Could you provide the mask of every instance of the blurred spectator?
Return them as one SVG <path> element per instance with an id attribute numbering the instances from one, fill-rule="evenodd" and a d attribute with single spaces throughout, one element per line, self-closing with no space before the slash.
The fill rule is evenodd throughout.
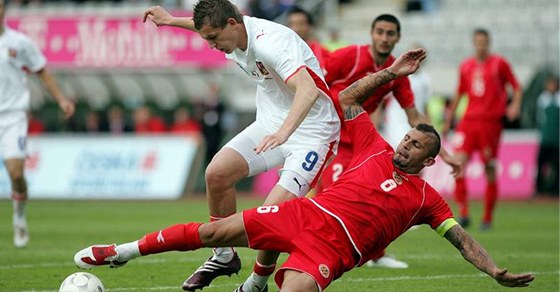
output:
<path id="1" fill-rule="evenodd" d="M 297 33 L 309 46 L 318 60 L 324 72 L 324 59 L 328 56 L 329 52 L 316 38 L 314 31 L 315 21 L 312 15 L 308 12 L 297 6 L 293 6 L 288 12 L 287 21 L 287 26 Z"/>
<path id="2" fill-rule="evenodd" d="M 405 11 L 408 12 L 422 12 L 429 13 L 434 12 L 437 8 L 437 0 L 407 0 L 406 3 Z"/>
<path id="3" fill-rule="evenodd" d="M 45 125 L 43 121 L 31 112 L 29 112 L 28 115 L 28 135 L 32 136 L 42 134 L 45 130 Z"/>
<path id="4" fill-rule="evenodd" d="M 249 8 L 251 16 L 271 20 L 273 20 L 289 9 L 293 4 L 294 0 L 249 0 Z"/>
<path id="5" fill-rule="evenodd" d="M 107 120 L 106 127 L 104 130 L 109 132 L 112 134 L 121 134 L 127 132 L 131 132 L 133 129 L 129 121 L 125 117 L 124 111 L 121 106 L 115 104 L 109 107 L 107 111 Z"/>
<path id="6" fill-rule="evenodd" d="M 482 220 L 481 229 L 486 230 L 490 228 L 498 195 L 497 183 L 496 162 L 504 116 L 511 122 L 519 117 L 522 95 L 521 89 L 508 61 L 504 58 L 490 52 L 490 36 L 488 31 L 484 29 L 476 29 L 473 34 L 474 56 L 468 58 L 462 62 L 459 71 L 459 82 L 456 94 L 450 105 L 450 111 L 447 117 L 443 131 L 444 135 L 449 131 L 455 111 L 460 100 L 464 95 L 468 95 L 468 103 L 466 111 L 456 129 L 453 141 L 457 157 L 466 163 L 474 152 L 479 152 L 485 166 L 486 182 L 487 180 L 484 203 L 484 214 Z M 456 178 L 455 195 L 459 209 L 459 223 L 464 227 L 470 226 L 469 211 L 467 197 L 467 188 L 464 178 Z M 507 106 L 509 86 L 513 93 L 512 102 Z"/>
<path id="7" fill-rule="evenodd" d="M 176 133 L 188 133 L 186 134 L 195 133 L 201 133 L 201 127 L 199 123 L 193 118 L 191 116 L 188 109 L 182 105 L 181 107 L 177 108 L 174 114 L 174 121 L 170 129 L 171 132 Z"/>
<path id="8" fill-rule="evenodd" d="M 85 118 L 84 131 L 90 133 L 97 133 L 102 131 L 103 130 L 102 121 L 100 115 L 100 113 L 94 110 L 90 110 L 86 112 Z"/>
<path id="9" fill-rule="evenodd" d="M 162 133 L 166 131 L 166 125 L 160 117 L 153 115 L 150 109 L 146 106 L 141 106 L 136 108 L 133 114 L 134 124 L 134 132 L 139 134 L 150 133 Z"/>
<path id="10" fill-rule="evenodd" d="M 329 51 L 334 51 L 343 47 L 345 47 L 349 45 L 349 43 L 345 40 L 341 39 L 340 35 L 340 31 L 338 27 L 336 26 L 332 26 L 334 27 L 329 28 L 328 33 L 329 38 L 325 41 L 323 42 L 323 46 Z"/>
<path id="11" fill-rule="evenodd" d="M 203 101 L 195 106 L 196 117 L 202 123 L 202 131 L 206 144 L 206 164 L 208 164 L 220 148 L 224 134 L 222 119 L 224 118 L 225 106 L 220 99 L 218 85 L 214 83 L 210 85 L 209 96 L 203 99 Z"/>
<path id="12" fill-rule="evenodd" d="M 559 196 L 559 163 L 560 139 L 559 135 L 560 129 L 560 121 L 559 117 L 560 107 L 560 103 L 559 82 L 558 77 L 550 76 L 545 82 L 545 90 L 539 96 L 537 100 L 537 120 L 539 132 L 541 137 L 538 158 L 538 171 L 536 183 L 537 194 L 542 195 L 555 196 Z"/>

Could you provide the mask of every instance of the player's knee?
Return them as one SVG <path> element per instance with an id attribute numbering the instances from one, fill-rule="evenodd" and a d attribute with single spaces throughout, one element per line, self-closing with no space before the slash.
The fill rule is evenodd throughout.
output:
<path id="1" fill-rule="evenodd" d="M 227 228 L 222 224 L 218 221 L 219 222 L 214 222 L 206 224 L 201 225 L 199 229 L 199 235 L 201 240 L 204 244 L 217 245 L 224 244 L 227 237 Z"/>
<path id="2" fill-rule="evenodd" d="M 212 188 L 216 188 L 225 187 L 233 185 L 235 181 L 231 174 L 231 171 L 224 167 L 216 164 L 210 163 L 207 168 L 205 172 L 205 178 L 207 186 Z"/>
<path id="3" fill-rule="evenodd" d="M 284 279 L 282 285 L 281 292 L 302 292 L 315 291 L 319 291 L 317 284 L 313 278 L 307 274 L 301 272 L 290 270 L 286 270 L 284 275 Z"/>

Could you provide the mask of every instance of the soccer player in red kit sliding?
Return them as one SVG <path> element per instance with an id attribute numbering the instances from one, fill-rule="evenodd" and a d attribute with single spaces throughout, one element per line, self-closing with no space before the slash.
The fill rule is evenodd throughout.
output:
<path id="1" fill-rule="evenodd" d="M 179 224 L 148 234 L 139 240 L 119 245 L 94 245 L 77 252 L 74 258 L 76 264 L 81 268 L 87 269 L 96 266 L 107 265 L 118 267 L 137 257 L 174 250 L 184 251 L 197 249 L 206 246 L 246 246 L 256 249 L 276 250 L 290 253 L 289 257 L 274 277 L 281 291 L 322 291 L 345 272 L 363 264 L 412 226 L 418 224 L 428 224 L 458 249 L 466 260 L 504 286 L 517 287 L 527 286 L 535 277 L 530 274 L 510 274 L 507 270 L 498 268 L 483 247 L 475 240 L 455 221 L 447 204 L 437 192 L 417 175 L 423 168 L 434 164 L 440 147 L 439 135 L 430 125 L 420 124 L 410 130 L 394 152 L 389 145 L 379 134 L 366 113 L 359 103 L 381 85 L 394 79 L 414 72 L 425 57 L 425 50 L 419 49 L 405 53 L 390 67 L 360 80 L 339 95 L 349 136 L 353 142 L 355 153 L 348 170 L 328 189 L 313 198 L 299 198 L 277 205 L 263 206 L 242 212 L 216 222 Z"/>
<path id="2" fill-rule="evenodd" d="M 389 67 L 396 58 L 390 54 L 400 38 L 400 23 L 394 15 L 384 14 L 374 19 L 370 33 L 372 40 L 372 45 L 353 45 L 338 50 L 330 54 L 323 66 L 326 72 L 325 79 L 330 88 L 336 106 L 339 92 L 361 78 Z M 374 112 L 383 100 L 386 95 L 392 93 L 407 115 L 409 124 L 413 127 L 420 123 L 427 123 L 428 119 L 415 108 L 414 96 L 407 76 L 403 76 L 380 87 L 367 98 L 362 105 L 366 112 L 370 114 Z M 329 187 L 346 170 L 353 155 L 353 149 L 348 134 L 343 125 L 341 131 L 338 154 L 325 169 L 317 188 L 318 193 Z M 409 266 L 405 262 L 399 261 L 382 252 L 367 265 L 371 267 L 406 268 Z M 461 164 L 442 149 L 441 155 L 442 159 L 453 167 L 456 174 L 461 173 Z"/>
<path id="3" fill-rule="evenodd" d="M 491 227 L 493 213 L 498 193 L 496 177 L 496 160 L 503 123 L 502 119 L 505 115 L 511 122 L 519 117 L 522 95 L 521 89 L 507 60 L 497 54 L 491 54 L 489 49 L 490 39 L 488 31 L 481 29 L 476 29 L 473 35 L 475 51 L 475 56 L 469 57 L 461 63 L 459 72 L 460 76 L 457 93 L 451 103 L 450 109 L 444 125 L 443 135 L 449 131 L 456 108 L 461 97 L 466 94 L 468 98 L 468 104 L 465 114 L 457 127 L 453 142 L 458 158 L 465 164 L 474 151 L 479 151 L 484 163 L 487 183 L 484 202 L 484 213 L 481 226 L 482 231 Z M 460 216 L 459 221 L 464 228 L 470 224 L 467 196 L 467 190 L 464 178 L 456 178 L 455 198 L 459 207 Z M 507 105 L 508 94 L 506 87 L 509 84 L 513 90 L 513 96 L 511 104 Z"/>

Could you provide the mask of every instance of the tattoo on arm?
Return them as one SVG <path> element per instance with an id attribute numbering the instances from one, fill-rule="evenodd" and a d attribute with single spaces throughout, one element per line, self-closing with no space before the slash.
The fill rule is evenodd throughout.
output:
<path id="1" fill-rule="evenodd" d="M 347 120 L 353 119 L 361 113 L 365 111 L 361 106 L 357 104 L 353 104 L 353 105 L 345 109 L 344 114 L 344 118 Z"/>
<path id="2" fill-rule="evenodd" d="M 374 74 L 371 74 L 364 78 L 358 80 L 348 87 L 341 92 L 340 94 L 352 99 L 361 104 L 363 102 L 372 95 L 374 91 L 384 84 L 396 78 L 397 76 L 396 74 L 387 69 L 381 71 Z"/>
<path id="3" fill-rule="evenodd" d="M 459 225 L 455 225 L 444 234 L 444 237 L 460 251 L 463 257 L 481 271 L 493 277 L 493 272 L 497 267 L 485 249 L 460 226 Z"/>

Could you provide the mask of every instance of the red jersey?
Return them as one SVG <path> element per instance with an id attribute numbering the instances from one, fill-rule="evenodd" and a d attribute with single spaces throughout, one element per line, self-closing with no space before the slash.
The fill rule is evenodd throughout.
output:
<path id="1" fill-rule="evenodd" d="M 354 155 L 348 168 L 337 181 L 322 193 L 311 199 L 317 206 L 336 219 L 342 226 L 360 257 L 359 266 L 380 252 L 394 240 L 415 224 L 428 224 L 434 229 L 440 226 L 444 221 L 453 217 L 449 207 L 440 195 L 426 182 L 417 175 L 408 174 L 396 168 L 392 162 L 394 152 L 387 142 L 381 137 L 370 120 L 368 115 L 364 112 L 354 119 L 346 122 L 346 127 L 354 148 Z"/>
<path id="2" fill-rule="evenodd" d="M 325 74 L 325 67 L 324 69 L 325 59 L 329 57 L 330 52 L 325 48 L 324 48 L 320 42 L 316 41 L 312 41 L 307 43 L 311 49 L 313 53 L 319 62 L 319 63 L 324 74 Z"/>
<path id="3" fill-rule="evenodd" d="M 471 57 L 463 61 L 460 66 L 459 82 L 457 91 L 459 95 L 468 94 L 469 100 L 467 109 L 463 119 L 500 119 L 504 116 L 507 103 L 507 97 L 506 84 L 509 84 L 514 90 L 519 88 L 519 84 L 515 77 L 509 64 L 503 57 L 496 55 L 490 55 L 483 61 L 478 61 L 475 57 Z"/>
<path id="4" fill-rule="evenodd" d="M 395 56 L 389 56 L 385 64 L 378 66 L 372 56 L 370 45 L 353 45 L 331 52 L 324 65 L 325 69 L 325 79 L 330 88 L 334 101 L 335 105 L 339 105 L 338 96 L 339 92 L 346 88 L 358 80 L 368 75 L 382 70 L 390 66 L 395 60 Z M 404 76 L 396 79 L 378 88 L 372 96 L 368 97 L 362 106 L 368 113 L 374 112 L 387 94 L 392 92 L 402 108 L 409 108 L 414 107 L 414 97 L 408 77 Z M 341 132 L 340 144 L 349 143 L 349 139 L 343 128 Z M 340 111 L 340 107 L 336 106 L 340 116 L 344 117 Z"/>

